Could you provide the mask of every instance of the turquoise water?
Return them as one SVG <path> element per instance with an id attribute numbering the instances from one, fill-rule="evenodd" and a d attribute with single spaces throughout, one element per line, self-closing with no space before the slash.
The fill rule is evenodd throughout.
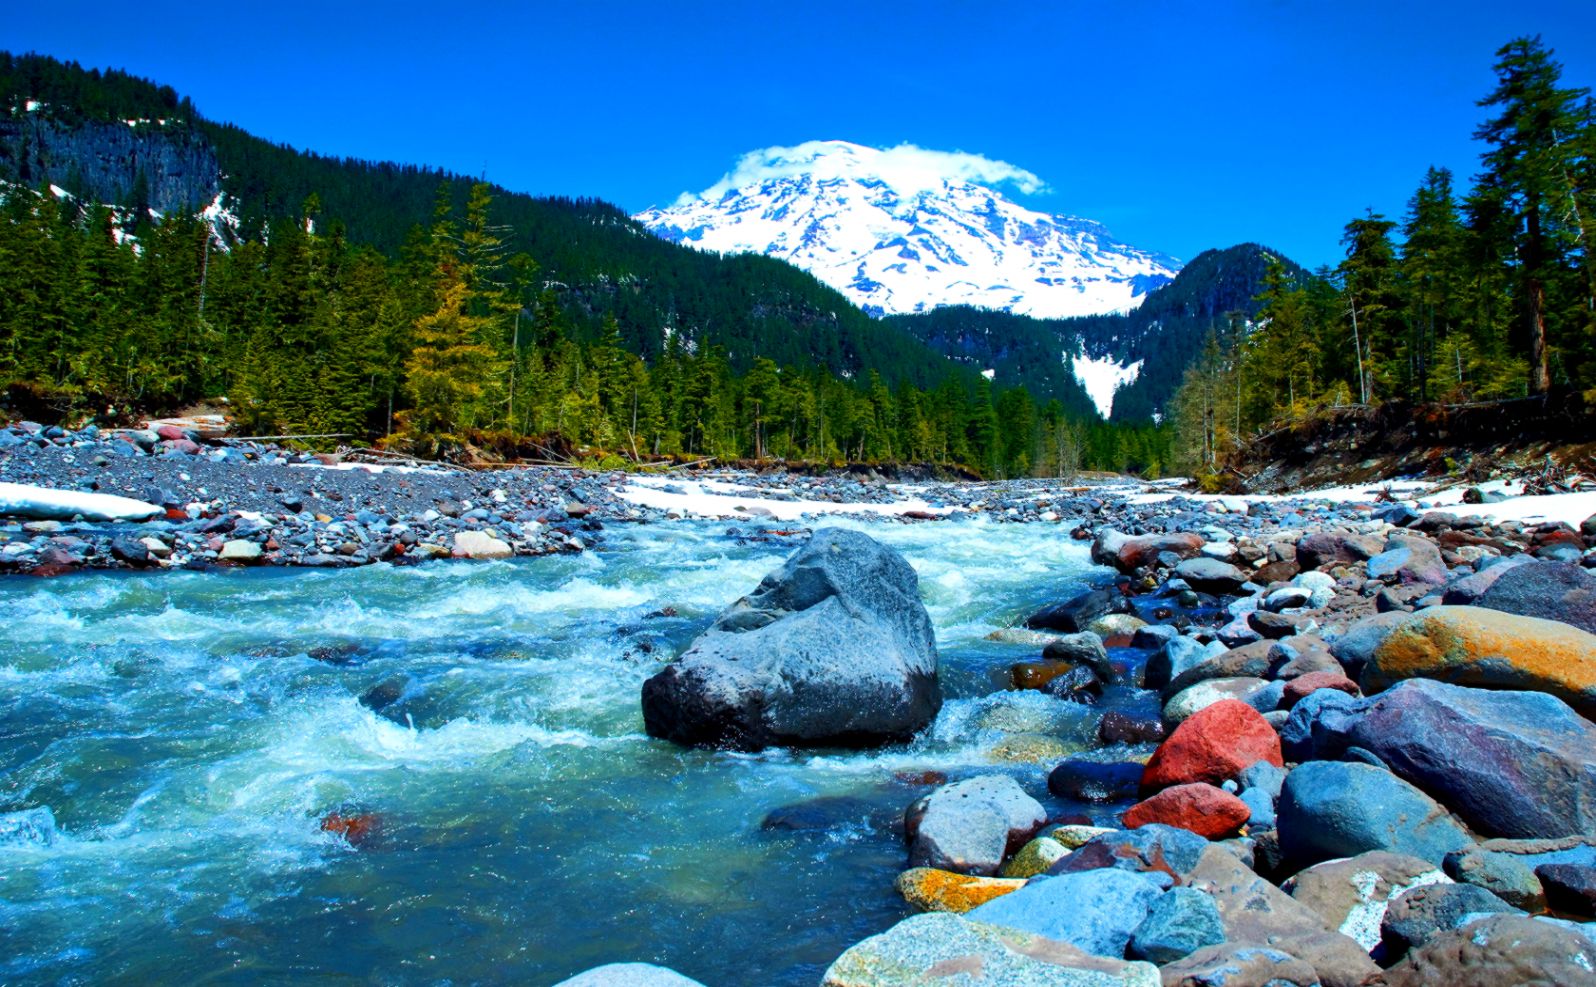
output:
<path id="1" fill-rule="evenodd" d="M 0 845 L 0 983 L 187 983 L 324 982 L 548 984 L 595 964 L 633 959 L 664 963 L 714 986 L 814 983 L 840 950 L 907 914 L 892 885 L 905 853 L 890 823 L 924 788 L 909 774 L 991 767 L 1018 738 L 1073 749 L 1088 744 L 1099 712 L 1034 693 L 1002 693 L 1003 669 L 1036 649 L 983 641 L 988 632 L 1068 593 L 1092 568 L 1063 525 L 858 524 L 903 551 L 917 569 L 942 649 L 949 704 L 925 738 L 887 751 L 738 754 L 683 750 L 644 736 L 637 698 L 642 681 L 791 551 L 791 543 L 748 543 L 717 523 L 611 527 L 605 549 L 573 557 L 352 570 L 87 575 L 0 583 L 0 812 L 47 805 L 61 828 L 53 845 Z M 824 796 L 845 796 L 820 830 L 766 832 L 760 824 L 770 810 Z M 355 844 L 322 826 L 330 812 L 377 821 Z M 379 685 L 387 703 L 361 696 Z"/>

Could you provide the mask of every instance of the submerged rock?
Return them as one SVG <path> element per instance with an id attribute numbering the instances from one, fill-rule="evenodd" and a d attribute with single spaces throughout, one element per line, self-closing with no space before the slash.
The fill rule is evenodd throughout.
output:
<path id="1" fill-rule="evenodd" d="M 647 733 L 684 744 L 756 750 L 771 746 L 866 745 L 905 739 L 930 723 L 941 706 L 936 649 L 929 617 L 919 598 L 917 576 L 903 556 L 857 531 L 824 528 L 747 596 L 730 605 L 680 659 L 645 682 L 641 697 Z"/>

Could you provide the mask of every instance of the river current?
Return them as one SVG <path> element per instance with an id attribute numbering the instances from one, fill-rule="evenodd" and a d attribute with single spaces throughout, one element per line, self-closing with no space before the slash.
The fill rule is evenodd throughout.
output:
<path id="1" fill-rule="evenodd" d="M 48 806 L 60 827 L 53 843 L 0 842 L 0 983 L 551 983 L 597 963 L 644 960 L 671 966 L 712 986 L 813 984 L 841 950 L 909 913 L 891 884 L 905 863 L 901 835 L 892 825 L 932 771 L 956 774 L 1024 765 L 1031 790 L 1060 753 L 1090 747 L 1100 709 L 1002 688 L 1009 663 L 1037 655 L 1037 648 L 984 640 L 990 632 L 1078 589 L 1095 570 L 1064 527 L 972 521 L 912 525 L 847 522 L 900 549 L 916 568 L 941 649 L 946 708 L 915 743 L 878 751 L 739 754 L 681 749 L 643 735 L 639 686 L 793 549 L 792 539 L 752 540 L 759 527 L 705 521 L 610 527 L 601 549 L 575 556 L 394 568 L 97 574 L 0 581 L 0 813 Z M 772 810 L 807 803 L 775 830 L 762 825 Z"/>

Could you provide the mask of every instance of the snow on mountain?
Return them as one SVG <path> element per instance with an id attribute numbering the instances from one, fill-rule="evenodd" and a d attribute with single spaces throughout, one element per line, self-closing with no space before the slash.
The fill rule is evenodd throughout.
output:
<path id="1" fill-rule="evenodd" d="M 1073 375 L 1087 393 L 1101 416 L 1106 420 L 1110 417 L 1115 393 L 1120 386 L 1134 382 L 1138 377 L 1144 361 L 1138 360 L 1128 364 L 1122 364 L 1111 357 L 1093 358 L 1083 352 L 1073 353 L 1066 351 L 1063 358 L 1070 363 Z"/>
<path id="2" fill-rule="evenodd" d="M 872 314 L 911 313 L 947 305 L 969 305 L 1046 318 L 1122 311 L 1137 307 L 1148 292 L 1173 279 L 1181 264 L 1172 257 L 1118 242 L 1097 222 L 1028 210 L 994 189 L 1007 184 L 1026 194 L 1046 189 L 1039 177 L 1018 167 L 972 154 L 934 151 L 909 145 L 883 150 L 841 141 L 811 141 L 792 147 L 772 147 L 743 156 L 734 171 L 703 193 L 683 195 L 674 205 L 639 212 L 636 218 L 659 236 L 720 253 L 759 252 L 788 261 L 832 285 Z"/>

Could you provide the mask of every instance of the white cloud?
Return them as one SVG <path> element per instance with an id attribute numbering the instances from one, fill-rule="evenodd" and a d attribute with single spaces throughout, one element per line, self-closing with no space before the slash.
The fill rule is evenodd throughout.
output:
<path id="1" fill-rule="evenodd" d="M 933 150 L 906 143 L 884 150 L 841 141 L 811 141 L 790 147 L 774 146 L 747 153 L 719 182 L 699 194 L 685 193 L 676 201 L 681 206 L 698 199 L 714 200 L 728 191 L 774 178 L 811 174 L 818 179 L 878 177 L 904 194 L 939 189 L 944 181 L 959 181 L 988 186 L 1008 184 L 1025 195 L 1048 191 L 1048 186 L 1035 174 L 1017 166 L 977 154 Z"/>

